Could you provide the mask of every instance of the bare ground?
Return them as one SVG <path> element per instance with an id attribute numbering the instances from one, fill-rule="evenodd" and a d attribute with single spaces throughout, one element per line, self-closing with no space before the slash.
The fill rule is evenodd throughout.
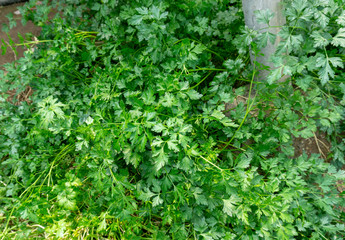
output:
<path id="1" fill-rule="evenodd" d="M 15 4 L 7 6 L 0 6 L 0 30 L 3 24 L 8 24 L 9 22 L 6 16 L 10 13 L 12 13 L 17 22 L 17 26 L 10 30 L 9 34 L 12 39 L 15 43 L 19 43 L 20 41 L 19 42 L 18 32 L 23 36 L 27 33 L 31 33 L 35 36 L 39 35 L 41 30 L 40 27 L 35 26 L 30 20 L 24 27 L 20 21 L 21 17 L 22 16 L 14 13 L 17 11 L 17 7 L 20 6 L 24 5 L 24 3 L 18 3 L 20 4 Z M 22 47 L 17 47 L 16 49 L 18 53 L 17 57 L 16 54 L 9 48 L 8 47 L 5 55 L 0 54 L 0 65 L 2 65 L 9 62 L 12 62 L 17 59 L 23 56 L 23 52 L 26 50 Z M 0 39 L 2 39 L 8 43 L 9 39 L 6 33 L 2 31 L 0 31 Z"/>

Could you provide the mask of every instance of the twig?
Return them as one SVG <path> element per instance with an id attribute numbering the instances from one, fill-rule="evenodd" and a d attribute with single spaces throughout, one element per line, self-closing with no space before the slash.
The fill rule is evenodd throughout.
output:
<path id="1" fill-rule="evenodd" d="M 320 153 L 323 157 L 325 160 L 327 158 L 321 149 L 318 143 L 318 138 L 317 138 L 315 133 L 313 133 L 314 135 L 315 141 L 318 149 Z"/>
<path id="2" fill-rule="evenodd" d="M 321 143 L 322 143 L 323 146 L 327 149 L 329 149 L 329 145 L 328 147 L 324 142 L 319 139 L 317 140 Z"/>
<path id="3" fill-rule="evenodd" d="M 8 42 L 4 40 L 4 41 L 10 48 L 13 53 L 15 61 L 17 61 L 17 57 L 15 51 L 14 52 L 13 47 L 8 43 L 10 42 Z"/>

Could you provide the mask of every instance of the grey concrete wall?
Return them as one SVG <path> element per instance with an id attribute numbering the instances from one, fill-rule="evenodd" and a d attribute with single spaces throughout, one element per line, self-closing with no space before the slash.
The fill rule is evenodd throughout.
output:
<path id="1" fill-rule="evenodd" d="M 272 26 L 281 26 L 285 24 L 286 20 L 282 13 L 282 5 L 281 0 L 242 0 L 243 10 L 245 19 L 245 23 L 249 28 L 263 32 L 264 31 L 268 31 L 276 35 L 280 30 L 280 28 L 272 28 L 264 30 L 259 30 L 268 27 L 268 25 L 260 23 L 260 25 L 257 21 L 254 11 L 259 10 L 264 10 L 269 9 L 276 15 L 271 19 L 270 24 Z M 259 56 L 256 60 L 261 63 L 274 69 L 274 65 L 269 61 L 270 56 L 274 53 L 278 44 L 280 40 L 278 36 L 276 41 L 273 45 L 269 42 L 267 46 L 260 51 L 265 55 L 263 56 Z M 260 73 L 259 78 L 264 78 L 268 73 L 264 71 Z M 254 56 L 251 55 L 252 64 Z"/>

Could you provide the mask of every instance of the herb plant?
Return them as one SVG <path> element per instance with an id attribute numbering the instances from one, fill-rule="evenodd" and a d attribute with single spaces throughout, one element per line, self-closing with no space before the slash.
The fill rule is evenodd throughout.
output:
<path id="1" fill-rule="evenodd" d="M 20 9 L 25 21 L 30 20 L 43 28 L 38 41 L 29 41 L 25 36 L 21 44 L 31 49 L 17 62 L 5 65 L 6 73 L 0 70 L 0 222 L 2 239 L 284 239 L 342 239 L 344 235 L 344 197 L 339 189 L 345 174 L 341 168 L 344 163 L 344 117 L 345 91 L 343 67 L 345 40 L 345 10 L 343 0 L 293 0 L 284 2 L 287 22 L 280 33 L 281 42 L 272 60 L 277 66 L 264 81 L 257 81 L 255 76 L 264 66 L 249 63 L 249 50 L 259 55 L 259 49 L 277 37 L 266 33 L 259 33 L 245 27 L 240 0 L 167 1 L 163 0 L 132 1 L 120 0 L 84 0 L 42 1 L 41 6 L 32 0 Z M 331 146 L 329 153 L 295 154 L 294 143 L 298 138 L 317 139 L 319 131 L 324 133 Z M 23 102 L 20 97 L 28 86 L 34 93 Z M 271 13 L 259 12 L 259 20 L 268 21 Z M 2 43 L 3 51 L 16 47 L 16 43 Z M 290 76 L 285 82 L 277 82 L 282 74 Z M 49 12 L 58 10 L 53 20 L 48 18 Z M 8 98 L 10 90 L 15 90 L 15 96 Z"/>

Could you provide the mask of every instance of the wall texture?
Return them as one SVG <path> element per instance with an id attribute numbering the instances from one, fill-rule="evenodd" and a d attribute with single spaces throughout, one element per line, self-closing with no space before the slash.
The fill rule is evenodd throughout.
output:
<path id="1" fill-rule="evenodd" d="M 276 15 L 271 19 L 270 24 L 272 26 L 281 26 L 285 24 L 285 18 L 282 13 L 282 7 L 281 0 L 242 0 L 244 16 L 245 16 L 245 22 L 248 27 L 255 30 L 261 31 L 266 31 L 267 29 L 263 30 L 263 28 L 269 27 L 266 24 L 258 23 L 254 12 L 257 10 L 264 10 L 269 9 Z M 274 69 L 274 65 L 269 61 L 270 56 L 274 53 L 278 44 L 280 40 L 278 36 L 274 44 L 269 43 L 265 48 L 261 49 L 261 53 L 265 56 L 259 56 L 256 60 L 261 63 Z M 276 35 L 280 30 L 280 28 L 272 28 L 268 30 L 268 31 Z M 260 73 L 260 78 L 264 77 L 268 73 L 266 72 Z M 251 56 L 252 64 L 253 62 L 253 56 Z"/>

